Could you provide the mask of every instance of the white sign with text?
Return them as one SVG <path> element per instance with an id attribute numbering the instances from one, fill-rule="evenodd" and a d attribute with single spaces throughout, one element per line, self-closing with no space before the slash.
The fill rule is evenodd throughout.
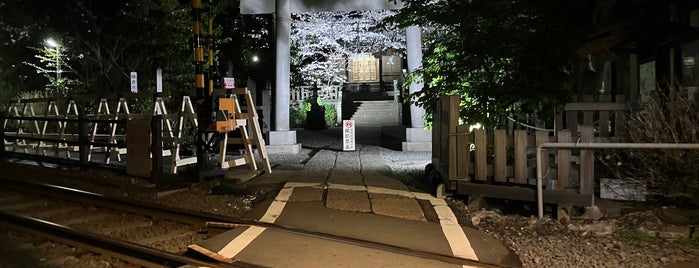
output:
<path id="1" fill-rule="evenodd" d="M 224 84 L 224 88 L 227 89 L 231 89 L 235 88 L 235 79 L 230 77 L 224 77 L 223 80 Z"/>
<path id="2" fill-rule="evenodd" d="M 343 151 L 354 151 L 355 149 L 355 127 L 354 120 L 343 120 Z"/>
<path id="3" fill-rule="evenodd" d="M 137 73 L 135 72 L 131 72 L 130 74 L 130 78 L 131 92 L 134 93 L 138 93 L 137 80 Z"/>

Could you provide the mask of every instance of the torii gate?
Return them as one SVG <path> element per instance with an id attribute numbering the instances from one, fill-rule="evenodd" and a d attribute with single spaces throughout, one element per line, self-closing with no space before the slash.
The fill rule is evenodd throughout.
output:
<path id="1" fill-rule="evenodd" d="M 296 141 L 296 131 L 290 129 L 289 117 L 290 99 L 290 25 L 291 13 L 370 10 L 393 10 L 400 9 L 403 5 L 399 0 L 397 4 L 383 0 L 240 0 L 240 6 L 241 14 L 275 14 L 275 37 L 276 41 L 275 56 L 275 119 L 273 131 L 270 131 L 267 151 L 273 153 L 299 153 L 302 145 Z M 431 150 L 431 133 L 425 129 L 423 121 L 425 110 L 413 104 L 410 109 L 411 119 L 411 128 L 406 129 L 406 136 L 409 141 L 403 143 L 403 150 Z M 420 67 L 422 58 L 421 34 L 419 26 L 411 26 L 406 29 L 406 35 L 408 63 L 408 70 L 412 71 Z M 417 83 L 410 86 L 409 92 L 413 93 L 422 90 L 423 83 Z"/>

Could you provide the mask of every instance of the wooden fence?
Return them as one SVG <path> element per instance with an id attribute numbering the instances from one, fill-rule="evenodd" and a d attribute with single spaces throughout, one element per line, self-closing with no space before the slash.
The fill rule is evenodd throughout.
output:
<path id="1" fill-rule="evenodd" d="M 541 143 L 556 142 L 566 143 L 575 142 L 592 142 L 613 139 L 622 131 L 622 123 L 626 106 L 622 103 L 572 103 L 566 106 L 565 112 L 558 116 L 558 126 L 566 125 L 569 129 L 560 129 L 556 131 L 534 130 L 514 130 L 498 129 L 490 130 L 480 129 L 470 130 L 468 125 L 459 124 L 458 117 L 460 100 L 459 96 L 443 96 L 440 100 L 438 112 L 434 113 L 433 134 L 433 163 L 443 176 L 448 188 L 462 194 L 511 199 L 534 201 L 535 195 L 533 188 L 536 178 L 536 146 Z M 549 151 L 542 157 L 545 191 L 544 195 L 547 202 L 590 205 L 594 191 L 594 154 L 592 149 L 558 149 Z M 580 120 L 586 124 L 579 124 Z"/>
<path id="2" fill-rule="evenodd" d="M 557 114 L 556 121 L 556 131 L 567 129 L 571 132 L 574 141 L 580 137 L 580 128 L 585 125 L 594 129 L 595 142 L 606 142 L 615 141 L 623 134 L 625 130 L 624 126 L 626 122 L 629 110 L 629 106 L 624 95 L 615 95 L 613 99 L 611 95 L 603 95 L 597 96 L 585 95 L 565 105 L 563 112 Z"/>
<path id="3" fill-rule="evenodd" d="M 340 102 L 342 99 L 342 87 L 338 85 L 336 86 L 319 86 L 318 94 L 319 98 L 326 102 Z M 302 102 L 307 100 L 312 97 L 313 93 L 313 86 L 300 86 L 292 89 L 290 95 L 291 101 Z"/>

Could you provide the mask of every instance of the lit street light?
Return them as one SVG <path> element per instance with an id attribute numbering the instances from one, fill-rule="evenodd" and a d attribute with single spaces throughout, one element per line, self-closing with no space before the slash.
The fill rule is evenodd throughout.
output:
<path id="1" fill-rule="evenodd" d="M 56 75 L 57 81 L 60 80 L 61 76 L 61 72 L 60 55 L 60 44 L 57 42 L 52 38 L 49 38 L 45 40 L 45 41 L 48 46 L 51 47 L 55 48 L 56 52 Z"/>

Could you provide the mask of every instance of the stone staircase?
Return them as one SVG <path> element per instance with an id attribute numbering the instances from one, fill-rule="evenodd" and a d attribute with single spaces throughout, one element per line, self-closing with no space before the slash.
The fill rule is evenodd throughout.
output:
<path id="1" fill-rule="evenodd" d="M 391 100 L 373 100 L 369 101 L 353 101 L 351 108 L 346 111 L 351 115 L 350 119 L 355 120 L 355 125 L 359 127 L 366 126 L 374 127 L 385 126 L 395 126 L 401 124 L 401 104 Z"/>

